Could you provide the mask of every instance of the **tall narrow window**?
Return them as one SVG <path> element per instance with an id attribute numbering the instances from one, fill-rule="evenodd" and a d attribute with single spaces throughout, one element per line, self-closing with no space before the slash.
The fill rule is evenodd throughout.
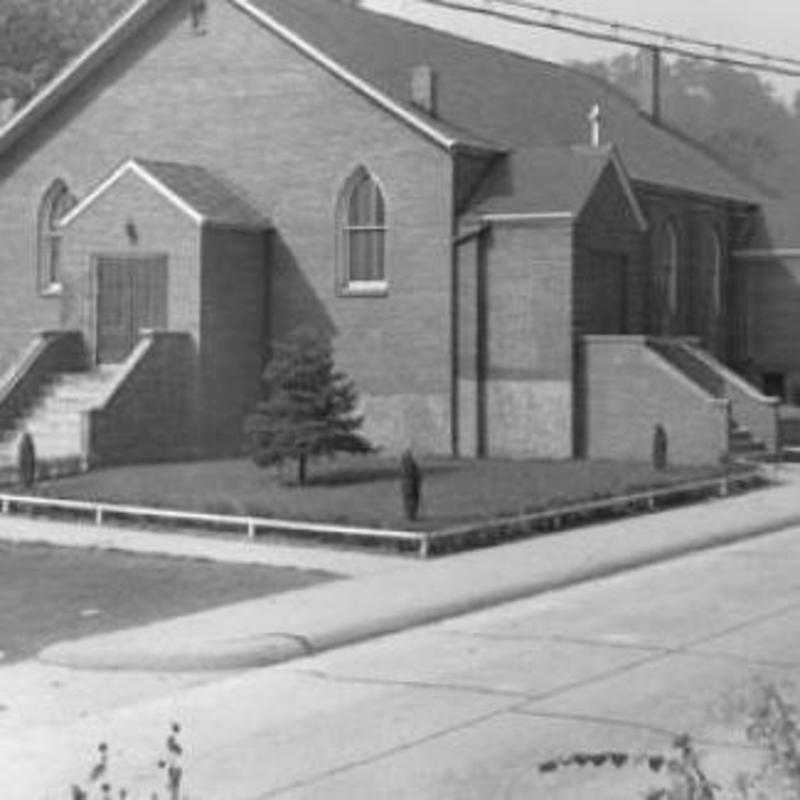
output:
<path id="1" fill-rule="evenodd" d="M 343 290 L 357 292 L 385 291 L 386 287 L 385 254 L 386 240 L 386 213 L 384 196 L 378 183 L 366 169 L 358 168 L 346 183 L 339 202 L 338 215 L 340 269 L 339 278 Z"/>
<path id="2" fill-rule="evenodd" d="M 675 224 L 668 220 L 661 227 L 656 236 L 654 258 L 654 264 L 658 287 L 665 318 L 661 323 L 668 326 L 669 322 L 675 317 L 678 311 L 679 299 L 679 259 L 678 236 Z"/>
<path id="3" fill-rule="evenodd" d="M 65 183 L 60 179 L 53 182 L 47 191 L 40 205 L 38 221 L 37 264 L 39 290 L 44 293 L 56 293 L 60 288 L 60 278 L 62 234 L 59 224 L 60 219 L 74 206 L 76 201 Z"/>
<path id="4" fill-rule="evenodd" d="M 722 249 L 719 235 L 716 229 L 710 226 L 705 226 L 703 233 L 701 246 L 702 268 L 708 289 L 708 299 L 713 315 L 719 315 L 722 310 L 723 287 L 722 282 Z"/>

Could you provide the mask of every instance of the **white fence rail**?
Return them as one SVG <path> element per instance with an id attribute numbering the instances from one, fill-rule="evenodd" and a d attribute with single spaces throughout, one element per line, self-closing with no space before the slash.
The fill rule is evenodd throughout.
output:
<path id="1" fill-rule="evenodd" d="M 61 511 L 83 514 L 99 526 L 111 520 L 149 520 L 228 529 L 241 529 L 252 540 L 261 532 L 303 537 L 326 537 L 355 542 L 375 542 L 398 544 L 412 544 L 422 558 L 426 558 L 434 551 L 499 541 L 535 532 L 556 530 L 569 525 L 585 523 L 599 516 L 620 516 L 640 511 L 653 511 L 662 503 L 681 497 L 725 496 L 730 492 L 765 481 L 760 469 L 756 468 L 716 478 L 652 489 L 640 492 L 509 517 L 491 519 L 435 531 L 394 530 L 266 518 L 262 517 L 204 513 L 139 506 L 2 493 L 0 497 L 0 511 L 4 514 L 37 511 Z"/>

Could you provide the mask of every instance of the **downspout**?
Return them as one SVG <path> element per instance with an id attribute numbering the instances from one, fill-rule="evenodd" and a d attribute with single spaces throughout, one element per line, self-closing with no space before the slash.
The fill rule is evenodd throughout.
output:
<path id="1" fill-rule="evenodd" d="M 450 416 L 451 420 L 451 455 L 458 459 L 460 452 L 459 408 L 460 406 L 459 389 L 458 349 L 459 345 L 459 320 L 458 245 L 457 197 L 456 193 L 457 181 L 457 164 L 456 153 L 451 150 L 451 185 L 450 192 L 451 214 L 450 258 L 451 278 L 450 282 L 451 294 L 450 332 L 451 366 Z"/>

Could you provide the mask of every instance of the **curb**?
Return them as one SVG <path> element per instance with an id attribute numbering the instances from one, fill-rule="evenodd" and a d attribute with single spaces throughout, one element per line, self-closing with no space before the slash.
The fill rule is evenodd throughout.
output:
<path id="1" fill-rule="evenodd" d="M 169 672 L 245 669 L 277 664 L 406 630 L 502 604 L 543 594 L 710 549 L 781 531 L 800 523 L 800 513 L 791 513 L 774 518 L 767 523 L 712 534 L 672 545 L 655 546 L 623 557 L 609 557 L 589 566 L 527 580 L 521 578 L 498 587 L 495 573 L 490 572 L 464 589 L 455 580 L 444 597 L 420 598 L 417 593 L 404 600 L 401 589 L 392 592 L 392 576 L 377 576 L 377 580 L 352 581 L 323 591 L 357 591 L 345 607 L 352 610 L 333 621 L 315 626 L 313 619 L 292 632 L 265 631 L 237 636 L 217 636 L 218 625 L 210 625 L 216 612 L 225 614 L 225 608 L 205 613 L 207 621 L 203 632 L 203 614 L 193 616 L 193 620 L 200 623 L 197 633 L 187 638 L 169 636 L 170 621 L 79 640 L 61 642 L 43 649 L 37 658 L 44 663 L 85 670 L 158 671 Z M 422 576 L 416 571 L 409 576 L 401 575 L 399 579 L 420 586 Z M 327 606 L 324 594 L 314 595 L 322 612 Z M 381 597 L 374 597 L 372 583 L 386 591 Z M 294 596 L 300 597 L 316 590 L 310 589 Z"/>

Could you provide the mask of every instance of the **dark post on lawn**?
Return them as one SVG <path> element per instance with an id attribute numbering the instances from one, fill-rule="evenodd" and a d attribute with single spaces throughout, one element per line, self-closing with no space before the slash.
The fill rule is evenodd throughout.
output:
<path id="1" fill-rule="evenodd" d="M 413 521 L 417 519 L 421 500 L 421 494 L 422 474 L 419 466 L 410 450 L 406 450 L 403 454 L 401 461 L 402 491 L 404 511 L 407 519 Z"/>
<path id="2" fill-rule="evenodd" d="M 34 485 L 36 478 L 36 454 L 32 436 L 26 431 L 19 442 L 17 458 L 18 456 L 18 462 L 19 480 L 25 488 L 30 488 Z"/>
<path id="3" fill-rule="evenodd" d="M 666 469 L 668 461 L 668 442 L 666 430 L 661 424 L 657 424 L 654 430 L 652 450 L 652 459 L 653 465 L 656 470 L 662 471 Z"/>

